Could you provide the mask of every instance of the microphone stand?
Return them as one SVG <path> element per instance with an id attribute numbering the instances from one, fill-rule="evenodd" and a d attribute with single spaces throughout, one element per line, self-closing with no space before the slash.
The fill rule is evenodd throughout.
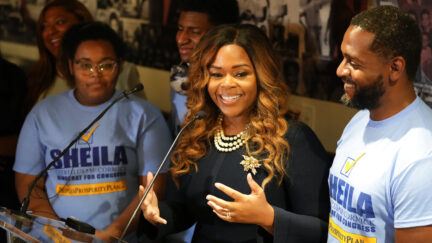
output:
<path id="1" fill-rule="evenodd" d="M 149 184 L 148 184 L 143 196 L 140 200 L 137 206 L 129 220 L 120 237 L 118 241 L 118 242 L 122 242 L 123 239 L 129 227 L 136 215 L 139 210 L 141 205 L 145 199 L 155 180 L 159 174 L 167 159 L 172 150 L 176 144 L 180 136 L 187 127 L 191 124 L 197 120 L 199 120 L 205 117 L 205 112 L 203 111 L 199 111 L 195 117 L 184 126 L 181 129 L 177 135 L 171 146 L 163 159 L 160 165 L 155 173 L 153 178 Z"/>
<path id="2" fill-rule="evenodd" d="M 128 91 L 125 91 L 114 100 L 112 101 L 110 105 L 101 112 L 87 127 L 81 131 L 78 135 L 52 162 L 50 162 L 46 168 L 40 172 L 30 185 L 26 196 L 23 201 L 19 212 L 23 215 L 28 217 L 27 211 L 30 201 L 30 195 L 38 180 L 45 175 L 50 168 L 77 142 L 85 133 L 88 129 L 92 127 L 97 121 L 101 119 L 106 112 L 116 103 L 125 97 L 129 99 L 128 95 L 139 91 L 143 89 L 143 85 L 140 83 L 132 89 Z"/>

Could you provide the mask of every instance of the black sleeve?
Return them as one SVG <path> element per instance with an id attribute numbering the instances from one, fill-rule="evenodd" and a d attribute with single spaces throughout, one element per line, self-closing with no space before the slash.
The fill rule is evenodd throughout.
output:
<path id="1" fill-rule="evenodd" d="M 189 210 L 183 197 L 182 191 L 186 185 L 187 175 L 180 179 L 180 188 L 177 188 L 170 175 L 167 181 L 167 186 L 165 192 L 165 200 L 159 202 L 158 206 L 160 211 L 160 216 L 168 221 L 166 225 L 160 224 L 156 227 L 149 223 L 141 214 L 139 230 L 138 234 L 145 234 L 149 239 L 154 240 L 159 240 L 166 236 L 166 235 L 183 231 L 191 227 L 196 221 L 196 220 L 189 211 Z"/>
<path id="2" fill-rule="evenodd" d="M 0 136 L 18 135 L 25 118 L 24 107 L 24 102 L 27 92 L 27 78 L 25 73 L 16 65 L 7 61 L 0 57 L 0 110 L 1 110 L 3 119 L 0 120 Z"/>
<path id="3" fill-rule="evenodd" d="M 274 242 L 326 242 L 329 212 L 329 197 L 327 179 L 330 166 L 330 162 L 329 157 L 322 145 L 314 133 L 306 124 L 298 122 L 291 122 L 287 137 L 290 147 L 289 165 L 287 169 L 289 175 L 284 182 L 289 207 L 289 211 L 274 206 L 275 213 L 274 226 Z"/>

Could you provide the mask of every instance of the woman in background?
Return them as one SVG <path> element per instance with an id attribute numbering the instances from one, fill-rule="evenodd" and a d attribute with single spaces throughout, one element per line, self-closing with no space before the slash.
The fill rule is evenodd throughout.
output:
<path id="1" fill-rule="evenodd" d="M 36 27 L 37 46 L 39 53 L 39 59 L 29 73 L 29 92 L 27 104 L 29 109 L 36 103 L 47 96 L 64 91 L 70 88 L 66 84 L 63 80 L 58 80 L 58 72 L 56 66 L 56 59 L 61 40 L 65 32 L 73 25 L 80 23 L 93 21 L 92 15 L 82 3 L 76 0 L 54 0 L 48 2 L 41 11 Z"/>
<path id="2" fill-rule="evenodd" d="M 327 178 L 330 164 L 326 152 L 312 130 L 302 123 L 288 118 L 288 89 L 283 81 L 280 64 L 265 34 L 253 25 L 219 26 L 209 31 L 201 41 L 191 58 L 188 81 L 189 89 L 187 102 L 188 116 L 184 123 L 189 122 L 202 109 L 208 116 L 194 123 L 184 132 L 172 157 L 171 175 L 176 187 L 170 182 L 165 201 L 158 201 L 157 196 L 151 190 L 141 207 L 147 225 L 141 228 L 150 237 L 157 238 L 189 227 L 197 222 L 192 242 L 326 242 L 329 205 Z M 140 194 L 145 190 L 141 186 Z M 147 175 L 148 181 L 153 176 Z"/>
<path id="3" fill-rule="evenodd" d="M 43 7 L 36 25 L 36 29 L 37 45 L 39 53 L 39 59 L 29 73 L 29 94 L 27 100 L 27 104 L 28 110 L 36 103 L 45 97 L 61 93 L 71 88 L 65 81 L 56 68 L 57 58 L 61 41 L 64 34 L 71 26 L 81 23 L 92 22 L 93 18 L 91 14 L 85 6 L 77 0 L 51 0 Z M 121 74 L 117 86 L 120 90 L 129 89 L 139 83 L 139 76 L 135 67 L 131 68 L 128 64 L 127 69 L 127 74 Z M 137 95 L 145 98 L 143 91 Z M 119 67 L 121 71 L 123 67 Z"/>

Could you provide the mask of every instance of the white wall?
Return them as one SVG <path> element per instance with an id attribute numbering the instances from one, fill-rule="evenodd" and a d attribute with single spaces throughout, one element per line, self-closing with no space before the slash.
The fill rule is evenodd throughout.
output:
<path id="1" fill-rule="evenodd" d="M 309 125 L 315 132 L 328 152 L 335 152 L 337 142 L 345 126 L 357 111 L 357 110 L 350 108 L 338 103 L 298 96 L 292 96 L 290 100 L 290 104 L 292 108 L 301 111 L 300 120 Z"/>

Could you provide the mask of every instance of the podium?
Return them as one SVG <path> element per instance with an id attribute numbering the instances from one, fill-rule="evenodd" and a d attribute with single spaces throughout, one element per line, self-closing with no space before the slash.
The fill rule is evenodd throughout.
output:
<path id="1" fill-rule="evenodd" d="M 95 243 L 106 242 L 90 234 L 80 232 L 67 226 L 65 222 L 44 217 L 41 216 L 29 215 L 22 216 L 14 211 L 0 206 L 0 227 L 6 230 L 8 237 L 8 243 L 15 243 L 28 242 L 35 243 L 39 242 L 48 243 L 52 242 L 57 243 L 67 243 L 90 242 Z M 105 233 L 108 240 L 109 239 L 113 242 L 119 242 L 117 238 Z M 125 241 L 120 241 L 125 243 Z"/>

